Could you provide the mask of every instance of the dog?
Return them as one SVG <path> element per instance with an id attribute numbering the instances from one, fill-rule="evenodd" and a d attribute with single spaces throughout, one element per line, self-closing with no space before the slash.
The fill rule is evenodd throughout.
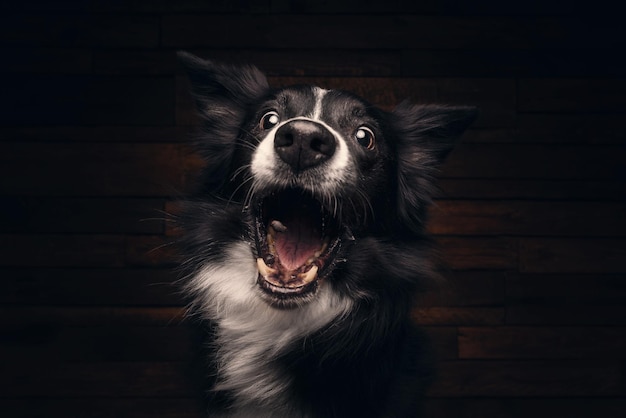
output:
<path id="1" fill-rule="evenodd" d="M 180 51 L 179 58 L 187 72 L 202 126 L 194 144 L 206 163 L 196 191 L 182 205 L 180 220 L 185 292 L 190 298 L 189 312 L 207 324 L 209 363 L 206 374 L 212 377 L 207 413 L 212 417 L 327 417 L 412 417 L 418 414 L 417 396 L 431 377 L 421 360 L 428 355 L 421 337 L 411 324 L 409 312 L 416 291 L 437 278 L 437 267 L 432 256 L 432 242 L 424 232 L 426 213 L 433 191 L 436 173 L 445 156 L 476 117 L 477 109 L 469 106 L 420 105 L 403 102 L 389 113 L 348 92 L 307 85 L 271 89 L 264 74 L 254 66 L 217 63 Z"/>

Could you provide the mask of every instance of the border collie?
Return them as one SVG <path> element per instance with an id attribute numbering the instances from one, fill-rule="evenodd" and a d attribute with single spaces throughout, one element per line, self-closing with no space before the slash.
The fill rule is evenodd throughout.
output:
<path id="1" fill-rule="evenodd" d="M 424 234 L 424 223 L 437 169 L 447 153 L 477 115 L 474 107 L 400 104 L 391 112 L 383 111 L 351 93 L 307 85 L 273 89 L 257 67 L 217 64 L 183 52 L 178 55 L 187 71 L 203 126 L 195 144 L 206 162 L 197 192 L 183 203 L 181 247 L 186 271 L 184 290 L 190 298 L 190 311 L 210 325 L 211 393 L 208 409 L 210 417 L 283 417 L 287 418 L 342 417 L 416 417 L 416 398 L 428 376 L 420 366 L 425 348 L 410 324 L 409 310 L 417 289 L 437 276 L 431 252 L 431 241 Z"/>

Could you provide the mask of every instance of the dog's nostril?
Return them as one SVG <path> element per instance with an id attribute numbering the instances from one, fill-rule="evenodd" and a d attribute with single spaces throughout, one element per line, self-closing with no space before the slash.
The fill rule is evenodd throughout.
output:
<path id="1" fill-rule="evenodd" d="M 322 154 L 328 154 L 332 155 L 334 151 L 334 146 L 331 146 L 331 142 L 326 138 L 320 137 L 316 137 L 311 139 L 310 143 L 310 147 L 313 151 L 318 152 Z"/>
<path id="2" fill-rule="evenodd" d="M 282 126 L 276 133 L 274 141 L 274 148 L 279 157 L 290 166 L 296 172 L 318 165 L 329 159 L 334 154 L 336 146 L 336 140 L 333 134 L 323 126 L 315 122 L 306 120 L 295 120 Z"/>
<path id="3" fill-rule="evenodd" d="M 274 145 L 276 147 L 287 147 L 293 145 L 294 139 L 294 134 L 288 131 L 283 132 L 282 133 L 280 129 L 275 136 Z"/>

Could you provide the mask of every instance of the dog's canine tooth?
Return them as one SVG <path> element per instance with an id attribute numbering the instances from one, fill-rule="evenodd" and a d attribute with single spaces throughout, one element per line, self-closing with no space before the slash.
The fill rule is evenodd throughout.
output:
<path id="1" fill-rule="evenodd" d="M 275 231 L 272 226 L 268 226 L 266 236 L 268 248 L 269 253 L 273 255 L 276 254 L 275 243 L 275 239 L 274 235 Z"/>
<path id="2" fill-rule="evenodd" d="M 260 257 L 258 258 L 257 259 L 257 266 L 258 270 L 261 274 L 263 277 L 267 277 L 273 275 L 277 273 L 277 270 L 273 269 L 266 265 L 264 260 Z"/>
<path id="3" fill-rule="evenodd" d="M 318 271 L 318 267 L 314 264 L 307 272 L 299 275 L 298 276 L 303 282 L 304 284 L 308 284 L 312 282 L 316 279 Z"/>

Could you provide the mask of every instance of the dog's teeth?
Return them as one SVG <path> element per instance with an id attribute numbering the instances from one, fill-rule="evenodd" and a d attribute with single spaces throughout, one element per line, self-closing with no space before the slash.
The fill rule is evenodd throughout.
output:
<path id="1" fill-rule="evenodd" d="M 271 223 L 272 228 L 276 231 L 279 232 L 283 232 L 287 231 L 287 227 L 279 221 L 277 220 L 273 220 Z"/>
<path id="2" fill-rule="evenodd" d="M 316 279 L 318 270 L 318 267 L 314 264 L 309 271 L 298 276 L 303 282 L 304 284 L 308 284 L 312 282 Z"/>
<path id="3" fill-rule="evenodd" d="M 277 273 L 277 270 L 273 269 L 266 265 L 264 260 L 262 259 L 264 258 L 257 258 L 257 264 L 258 270 L 263 277 L 267 277 Z"/>
<path id="4" fill-rule="evenodd" d="M 274 230 L 272 227 L 268 227 L 267 234 L 266 236 L 267 240 L 268 249 L 270 253 L 275 253 L 275 243 Z"/>

